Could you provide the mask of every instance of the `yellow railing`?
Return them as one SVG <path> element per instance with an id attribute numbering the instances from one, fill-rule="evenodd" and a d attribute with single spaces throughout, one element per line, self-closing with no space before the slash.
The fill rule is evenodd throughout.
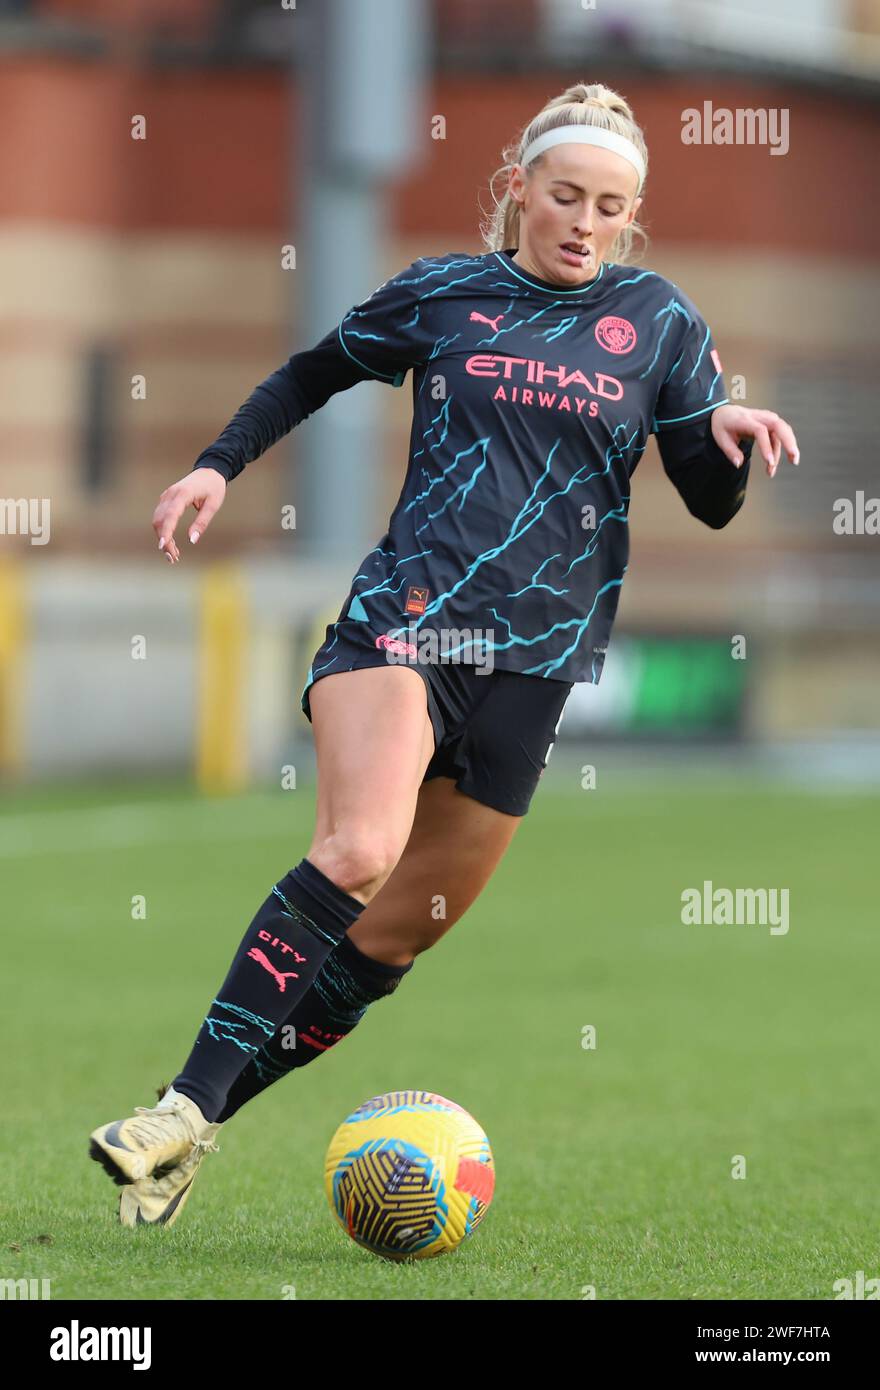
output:
<path id="1" fill-rule="evenodd" d="M 10 557 L 1 557 L 0 562 L 0 773 L 17 775 L 22 771 L 24 763 L 24 736 L 22 691 L 26 624 L 24 583 L 20 564 Z"/>
<path id="2" fill-rule="evenodd" d="M 247 784 L 249 765 L 246 712 L 247 696 L 248 602 L 244 574 L 239 566 L 230 563 L 214 565 L 205 575 L 200 586 L 198 624 L 198 661 L 196 699 L 196 777 L 200 789 L 209 793 L 225 793 L 240 790 Z"/>

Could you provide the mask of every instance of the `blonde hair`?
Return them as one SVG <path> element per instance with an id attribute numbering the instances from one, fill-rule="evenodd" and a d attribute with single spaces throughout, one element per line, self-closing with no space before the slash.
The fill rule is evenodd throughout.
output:
<path id="1" fill-rule="evenodd" d="M 508 187 L 509 172 L 514 165 L 521 162 L 522 154 L 530 142 L 546 132 L 564 125 L 580 124 L 598 127 L 621 135 L 632 141 L 643 156 L 647 171 L 648 155 L 645 139 L 625 98 L 614 90 L 600 83 L 594 84 L 577 83 L 552 99 L 528 123 L 517 138 L 502 151 L 504 161 L 488 183 L 495 209 L 481 223 L 480 231 L 484 243 L 491 252 L 519 245 L 520 207 L 513 198 Z M 632 264 L 636 258 L 633 254 L 633 239 L 638 235 L 647 246 L 647 233 L 635 219 L 614 238 L 608 257 L 619 264 Z M 535 167 L 539 167 L 544 156 L 539 154 L 526 168 L 527 176 Z M 501 199 L 496 196 L 495 185 L 500 176 L 505 180 Z"/>

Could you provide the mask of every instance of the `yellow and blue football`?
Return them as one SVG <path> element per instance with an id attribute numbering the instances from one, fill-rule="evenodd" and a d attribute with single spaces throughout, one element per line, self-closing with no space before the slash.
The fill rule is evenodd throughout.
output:
<path id="1" fill-rule="evenodd" d="M 494 1195 L 495 1163 L 487 1136 L 473 1117 L 458 1104 L 428 1091 L 397 1091 L 375 1097 L 362 1104 L 341 1123 L 330 1142 L 325 1161 L 325 1189 L 333 1211 L 341 1226 L 359 1246 L 391 1260 L 433 1257 L 453 1250 L 479 1225 Z"/>

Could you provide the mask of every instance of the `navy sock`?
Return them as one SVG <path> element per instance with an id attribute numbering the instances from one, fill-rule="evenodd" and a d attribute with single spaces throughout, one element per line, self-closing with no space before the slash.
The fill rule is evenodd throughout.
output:
<path id="1" fill-rule="evenodd" d="M 365 907 L 323 874 L 306 858 L 273 887 L 252 921 L 183 1068 L 172 1084 L 174 1088 L 194 1100 L 208 1121 L 214 1122 L 222 1109 L 229 1090 L 244 1067 L 274 1035 L 301 998 L 310 990 L 327 958 Z"/>
<path id="2" fill-rule="evenodd" d="M 232 1085 L 218 1120 L 224 1122 L 252 1098 L 286 1075 L 318 1058 L 351 1032 L 364 1015 L 369 1004 L 392 993 L 413 965 L 396 966 L 377 961 L 366 955 L 346 936 L 328 957 L 310 990 L 303 996 L 271 1040 L 267 1041 L 246 1065 Z"/>

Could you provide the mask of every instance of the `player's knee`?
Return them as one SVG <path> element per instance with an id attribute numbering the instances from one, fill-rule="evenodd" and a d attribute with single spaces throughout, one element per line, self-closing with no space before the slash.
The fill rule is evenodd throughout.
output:
<path id="1" fill-rule="evenodd" d="M 309 855 L 311 862 L 344 891 L 350 894 L 356 893 L 368 898 L 374 895 L 390 875 L 403 850 L 378 829 L 364 828 L 342 828 L 321 842 Z"/>

